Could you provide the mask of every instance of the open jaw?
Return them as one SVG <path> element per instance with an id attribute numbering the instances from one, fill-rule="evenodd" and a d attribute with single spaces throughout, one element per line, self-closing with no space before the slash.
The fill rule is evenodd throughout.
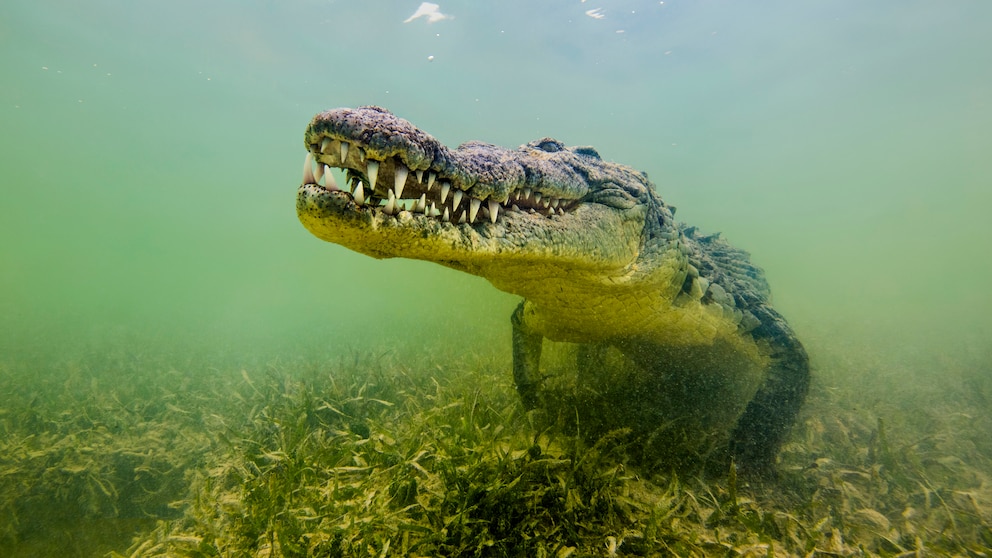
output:
<path id="1" fill-rule="evenodd" d="M 406 217 L 405 212 L 413 217 L 456 225 L 483 222 L 497 223 L 508 214 L 538 218 L 552 218 L 564 215 L 577 205 L 579 201 L 534 190 L 524 184 L 515 189 L 495 188 L 489 184 L 470 183 L 465 173 L 454 169 L 447 175 L 445 167 L 452 168 L 450 161 L 435 165 L 412 162 L 403 151 L 377 160 L 368 155 L 369 147 L 358 140 L 315 133 L 304 162 L 302 188 L 313 194 L 347 196 L 347 208 L 359 212 L 366 212 L 375 217 Z M 343 184 L 334 178 L 333 169 L 341 169 L 344 174 Z"/>

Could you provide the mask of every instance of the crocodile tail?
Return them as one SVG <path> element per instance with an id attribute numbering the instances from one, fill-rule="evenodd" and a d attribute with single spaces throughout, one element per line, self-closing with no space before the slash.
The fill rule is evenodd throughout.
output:
<path id="1" fill-rule="evenodd" d="M 768 306 L 751 309 L 762 324 L 752 332 L 756 339 L 762 339 L 768 342 L 771 349 L 771 362 L 767 379 L 760 388 L 739 419 L 731 438 L 731 454 L 742 471 L 760 475 L 772 473 L 775 456 L 797 416 L 808 391 L 810 379 L 809 360 L 806 351 L 782 316 Z"/>

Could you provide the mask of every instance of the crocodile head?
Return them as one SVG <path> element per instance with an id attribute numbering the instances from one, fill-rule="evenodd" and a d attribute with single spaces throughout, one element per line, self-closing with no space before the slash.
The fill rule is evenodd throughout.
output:
<path id="1" fill-rule="evenodd" d="M 668 250 L 677 244 L 671 209 L 662 202 L 644 173 L 602 159 L 592 147 L 567 147 L 555 139 L 543 138 L 511 150 L 481 142 L 469 142 L 451 150 L 407 121 L 379 107 L 370 106 L 353 109 L 335 109 L 315 115 L 305 132 L 306 159 L 297 199 L 298 218 L 315 236 L 376 258 L 401 257 L 428 260 L 483 277 L 502 290 L 539 302 L 587 305 L 589 294 L 617 285 L 653 284 L 656 294 L 659 282 L 672 284 L 677 291 L 685 277 L 656 252 Z M 336 184 L 328 167 L 344 168 L 347 184 Z"/>

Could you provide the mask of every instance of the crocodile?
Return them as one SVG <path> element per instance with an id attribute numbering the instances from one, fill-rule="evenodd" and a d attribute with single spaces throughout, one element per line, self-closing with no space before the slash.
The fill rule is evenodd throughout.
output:
<path id="1" fill-rule="evenodd" d="M 544 340 L 577 345 L 580 372 L 594 377 L 611 361 L 602 351 L 612 350 L 648 378 L 623 396 L 630 401 L 643 397 L 657 407 L 676 407 L 687 401 L 707 417 L 707 428 L 723 429 L 722 451 L 737 467 L 755 471 L 772 470 L 779 449 L 804 400 L 809 384 L 809 357 L 791 327 L 769 304 L 769 288 L 762 270 L 750 262 L 749 253 L 733 247 L 718 234 L 707 234 L 674 220 L 675 208 L 663 201 L 646 173 L 603 159 L 592 146 L 569 147 L 554 138 L 538 139 L 513 150 L 478 141 L 467 142 L 453 149 L 382 107 L 333 108 L 315 115 L 305 130 L 304 144 L 307 151 L 296 202 L 298 219 L 314 236 L 375 258 L 403 257 L 430 261 L 487 279 L 495 288 L 524 298 L 511 316 L 513 381 L 527 411 L 546 405 L 540 366 Z M 662 400 L 645 396 L 648 391 L 666 394 Z M 610 390 L 612 379 L 596 389 Z"/>

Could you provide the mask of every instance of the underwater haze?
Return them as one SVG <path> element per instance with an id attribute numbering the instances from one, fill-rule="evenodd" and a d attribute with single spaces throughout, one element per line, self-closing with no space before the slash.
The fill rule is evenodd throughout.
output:
<path id="1" fill-rule="evenodd" d="M 231 3 L 12 2 L 2 9 L 3 79 L 2 311 L 5 342 L 61 345 L 61 337 L 111 331 L 208 343 L 277 348 L 309 335 L 308 343 L 360 344 L 378 329 L 383 341 L 429 329 L 457 338 L 467 329 L 482 337 L 504 323 L 514 303 L 476 279 L 417 262 L 374 262 L 312 238 L 294 219 L 294 197 L 303 156 L 302 131 L 314 112 L 338 106 L 379 104 L 408 119 L 451 146 L 474 138 L 510 147 L 544 136 L 597 147 L 606 158 L 646 171 L 681 218 L 749 250 L 771 280 L 776 304 L 800 330 L 839 336 L 945 344 L 988 332 L 992 265 L 986 255 L 992 231 L 984 212 L 992 200 L 988 147 L 992 142 L 992 49 L 986 32 L 992 11 L 985 3 L 766 3 L 666 2 L 442 4 L 454 19 L 404 22 L 416 3 L 307 2 Z"/>
<path id="2" fill-rule="evenodd" d="M 8 393 L 0 393 L 4 436 L 14 436 L 13 417 L 47 389 L 79 388 L 79 405 L 92 395 L 79 364 L 110 353 L 152 360 L 154 367 L 112 365 L 96 374 L 107 390 L 169 369 L 175 387 L 212 373 L 259 376 L 266 363 L 293 363 L 303 355 L 326 360 L 390 353 L 399 365 L 476 355 L 499 381 L 510 382 L 510 315 L 518 301 L 479 278 L 420 261 L 372 259 L 316 239 L 299 224 L 294 206 L 304 158 L 303 131 L 314 113 L 334 107 L 381 105 L 452 147 L 472 139 L 512 147 L 549 135 L 569 145 L 594 145 L 603 157 L 645 171 L 678 218 L 748 251 L 767 274 L 775 304 L 810 352 L 815 382 L 807 417 L 830 415 L 836 404 L 888 420 L 918 411 L 935 394 L 980 393 L 958 409 L 973 421 L 987 421 L 992 393 L 992 155 L 992 3 L 895 1 L 572 0 L 557 2 L 439 0 L 434 16 L 414 17 L 419 1 L 170 1 L 7 1 L 0 8 L 0 367 Z M 957 549 L 992 545 L 988 499 L 980 500 L 976 539 L 957 538 Z M 43 528 L 19 508 L 24 531 L 0 530 L 0 541 L 11 546 Z M 908 422 L 901 427 L 907 440 L 930 436 Z M 988 441 L 968 444 L 988 460 Z M 971 476 L 987 498 L 992 486 Z M 906 536 L 889 549 L 909 549 Z"/>

